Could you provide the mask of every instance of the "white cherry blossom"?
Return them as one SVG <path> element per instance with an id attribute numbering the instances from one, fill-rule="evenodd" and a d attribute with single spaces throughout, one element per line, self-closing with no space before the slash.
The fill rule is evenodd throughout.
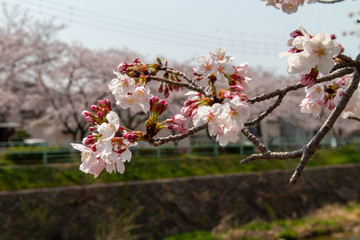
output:
<path id="1" fill-rule="evenodd" d="M 318 118 L 320 117 L 321 109 L 322 109 L 321 105 L 315 102 L 310 101 L 310 99 L 308 98 L 304 98 L 306 99 L 303 99 L 300 105 L 301 109 L 299 110 L 303 113 L 306 113 L 311 114 L 315 117 Z"/>
<path id="2" fill-rule="evenodd" d="M 314 3 L 318 1 L 319 0 L 263 0 L 266 6 L 272 6 L 278 9 L 280 9 L 284 12 L 288 14 L 291 14 L 297 12 L 299 6 L 301 6 L 305 3 L 304 2 L 311 4 L 309 3 Z"/>
<path id="3" fill-rule="evenodd" d="M 223 127 L 223 131 L 218 134 L 216 138 L 216 139 L 219 143 L 222 146 L 226 146 L 229 142 L 233 142 L 234 143 L 238 141 L 240 139 L 239 134 L 239 130 L 236 128 L 229 128 Z"/>
<path id="4" fill-rule="evenodd" d="M 339 55 L 341 49 L 338 43 L 332 40 L 331 39 L 328 33 L 323 32 L 317 34 L 312 38 L 304 43 L 304 50 L 309 54 L 307 60 L 315 66 L 313 67 L 317 66 L 320 73 L 325 74 L 329 73 L 332 68 L 335 64 L 333 58 Z"/>
<path id="5" fill-rule="evenodd" d="M 329 34 L 324 32 L 316 34 L 311 38 L 304 29 L 300 27 L 301 31 L 304 33 L 304 36 L 298 36 L 292 40 L 291 45 L 299 50 L 303 50 L 300 52 L 284 52 L 279 54 L 280 57 L 286 56 L 288 57 L 287 64 L 287 69 L 290 74 L 307 74 L 311 72 L 311 69 L 317 67 L 320 73 L 325 74 L 329 73 L 332 68 L 335 64 L 333 58 L 339 55 L 341 49 L 339 44 L 331 39 Z"/>
<path id="6" fill-rule="evenodd" d="M 304 46 L 305 42 L 309 40 L 310 38 L 310 36 L 308 35 L 304 36 L 298 36 L 294 38 L 291 42 L 291 46 L 292 46 L 299 50 L 303 50 L 304 48 Z"/>
<path id="7" fill-rule="evenodd" d="M 118 115 L 115 112 L 111 111 L 105 116 L 108 122 L 108 123 L 105 122 L 100 125 L 97 130 L 103 137 L 104 135 L 105 140 L 109 140 L 113 138 L 115 135 L 120 126 L 120 119 Z"/>
<path id="8" fill-rule="evenodd" d="M 351 98 L 343 112 L 341 116 L 345 119 L 351 116 L 360 117 L 360 89 L 358 88 L 353 94 Z M 334 100 L 335 104 L 338 104 L 343 94 L 343 89 L 341 93 L 342 94 L 338 94 L 341 95 L 338 99 Z M 338 91 L 339 93 L 339 90 Z"/>
<path id="9" fill-rule="evenodd" d="M 215 62 L 211 55 L 206 55 L 208 56 L 201 56 L 197 59 L 198 63 L 198 65 L 197 67 L 193 69 L 196 74 L 199 74 L 205 76 L 205 77 L 215 72 L 216 68 Z"/>
<path id="10" fill-rule="evenodd" d="M 221 47 L 219 47 L 215 50 L 211 50 L 209 53 L 211 57 L 215 60 L 219 62 L 232 62 L 234 58 L 234 57 L 229 56 L 225 56 L 226 52 L 225 48 Z"/>
<path id="11" fill-rule="evenodd" d="M 245 89 L 248 88 L 248 83 L 253 79 L 248 76 L 248 63 L 243 63 L 234 68 L 236 69 L 235 70 L 234 73 L 236 80 L 237 84 L 238 84 L 243 88 Z"/>
<path id="12" fill-rule="evenodd" d="M 120 106 L 121 108 L 125 109 L 130 108 L 132 112 L 136 113 L 137 112 L 142 111 L 146 114 L 149 110 L 150 106 L 149 101 L 151 96 L 149 87 L 140 86 L 136 87 L 133 93 L 121 96 L 118 97 L 117 100 L 116 104 Z"/>
<path id="13" fill-rule="evenodd" d="M 309 97 L 310 101 L 314 102 L 320 100 L 320 101 L 324 99 L 325 95 L 324 84 L 320 83 L 321 84 L 316 84 L 309 88 L 306 88 L 305 91 L 307 93 L 307 97 Z"/>
<path id="14" fill-rule="evenodd" d="M 128 75 L 116 72 L 114 72 L 117 76 L 117 78 L 114 78 L 108 85 L 108 87 L 112 93 L 113 94 L 116 96 L 117 95 L 127 95 L 125 94 L 134 92 L 135 88 L 135 80 L 129 77 Z"/>
<path id="15" fill-rule="evenodd" d="M 279 54 L 280 57 L 286 56 L 288 57 L 287 64 L 287 69 L 288 73 L 293 74 L 308 74 L 314 66 L 313 62 L 308 61 L 308 57 L 309 55 L 304 50 L 303 52 L 295 53 L 284 52 Z"/>
<path id="16" fill-rule="evenodd" d="M 114 171 L 115 173 L 118 172 L 121 174 L 123 174 L 125 170 L 125 166 L 123 162 L 119 156 L 116 152 L 111 152 L 111 153 L 107 155 L 105 159 L 106 165 L 106 171 L 109 171 L 107 172 L 111 173 Z"/>
<path id="17" fill-rule="evenodd" d="M 224 106 L 218 103 L 216 103 L 211 106 L 200 106 L 197 111 L 193 118 L 193 122 L 195 126 L 199 126 L 208 123 L 208 128 L 210 137 L 211 136 L 215 136 L 218 132 L 220 128 L 220 125 L 222 125 L 224 121 L 222 121 L 223 116 L 227 116 L 229 113 L 230 109 L 228 103 Z"/>
<path id="18" fill-rule="evenodd" d="M 112 153 L 113 151 L 113 144 L 111 140 L 112 139 L 108 139 L 103 136 L 101 136 L 95 144 L 97 151 L 98 152 L 97 157 L 104 159 L 108 155 Z"/>
<path id="19" fill-rule="evenodd" d="M 229 115 L 224 119 L 226 127 L 231 129 L 234 128 L 241 130 L 243 127 L 244 122 L 249 118 L 250 114 L 250 108 L 248 104 L 243 102 L 240 98 L 239 96 L 235 96 L 230 102 L 230 106 L 231 108 L 229 112 Z"/>
<path id="20" fill-rule="evenodd" d="M 97 152 L 92 151 L 90 148 L 81 144 L 71 143 L 71 146 L 75 149 L 79 151 L 81 151 L 81 160 L 82 162 L 79 168 L 82 172 L 93 174 L 95 178 L 100 174 L 105 167 L 105 162 L 99 158 L 97 156 Z"/>

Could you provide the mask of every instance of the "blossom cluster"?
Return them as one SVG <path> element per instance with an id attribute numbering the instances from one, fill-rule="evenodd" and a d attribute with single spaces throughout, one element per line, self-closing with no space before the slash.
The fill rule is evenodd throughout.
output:
<path id="1" fill-rule="evenodd" d="M 221 86 L 228 88 L 230 87 L 232 92 L 240 92 L 248 87 L 248 83 L 252 79 L 247 75 L 248 68 L 248 64 L 244 63 L 234 67 L 233 63 L 234 57 L 230 56 L 225 56 L 226 52 L 225 48 L 219 47 L 215 50 L 210 51 L 208 55 L 199 57 L 197 60 L 199 65 L 193 69 L 196 76 L 198 76 L 198 79 L 207 78 L 214 81 Z"/>
<path id="2" fill-rule="evenodd" d="M 92 174 L 96 177 L 105 169 L 109 172 L 116 172 L 123 173 L 125 169 L 124 162 L 130 161 L 132 155 L 128 147 L 137 145 L 142 140 L 154 145 L 159 142 L 159 138 L 155 138 L 162 129 L 167 129 L 178 135 L 167 139 L 180 139 L 187 137 L 192 123 L 191 134 L 202 129 L 207 128 L 209 136 L 215 137 L 221 146 L 225 146 L 231 142 L 235 143 L 239 140 L 241 131 L 250 115 L 250 102 L 244 92 L 252 80 L 248 75 L 248 63 L 234 65 L 234 57 L 227 56 L 224 47 L 219 47 L 198 58 L 198 65 L 193 69 L 194 79 L 184 74 L 167 67 L 167 62 L 163 63 L 159 58 L 157 63 L 145 64 L 139 59 L 135 59 L 130 63 L 123 62 L 119 64 L 118 71 L 114 73 L 116 77 L 109 82 L 108 87 L 116 100 L 116 105 L 123 109 L 129 109 L 134 113 L 146 114 L 145 131 L 136 131 L 120 125 L 120 118 L 112 109 L 110 101 L 106 99 L 98 101 L 98 105 L 91 105 L 91 111 L 82 111 L 86 121 L 92 125 L 89 129 L 91 134 L 83 139 L 83 144 L 71 144 L 74 148 L 82 152 L 80 170 Z M 331 71 L 342 48 L 328 33 L 309 34 L 301 27 L 290 34 L 291 38 L 288 42 L 290 49 L 279 56 L 288 56 L 287 67 L 288 72 L 292 74 L 301 74 L 301 83 L 306 86 L 306 98 L 300 103 L 301 112 L 308 113 L 319 118 L 322 106 L 332 110 L 340 100 L 346 88 L 349 84 L 351 76 L 347 76 L 327 82 L 317 83 L 318 76 L 327 74 Z M 163 94 L 165 98 L 169 98 L 170 92 L 184 89 L 189 89 L 184 94 L 185 100 L 180 112 L 167 119 L 164 115 L 168 106 L 166 100 L 158 98 L 157 94 Z M 360 93 L 358 90 L 343 114 L 343 118 L 358 113 L 360 109 L 357 103 L 360 102 Z M 160 87 L 156 90 L 150 88 L 150 82 L 160 82 Z M 280 4 L 285 2 L 276 1 Z"/>
<path id="3" fill-rule="evenodd" d="M 324 74 L 328 74 L 335 64 L 334 58 L 338 56 L 342 50 L 341 45 L 333 40 L 335 37 L 325 32 L 320 33 L 313 35 L 308 34 L 304 28 L 299 27 L 299 30 L 295 30 L 290 34 L 291 38 L 288 42 L 288 44 L 291 48 L 286 52 L 280 53 L 280 56 L 288 56 L 287 65 L 287 71 L 291 74 L 301 74 L 301 82 L 305 85 L 310 86 L 314 84 L 319 73 Z"/>
<path id="4" fill-rule="evenodd" d="M 288 14 L 291 14 L 297 12 L 299 6 L 301 6 L 305 3 L 309 3 L 309 4 L 317 2 L 319 0 L 262 0 L 264 1 L 266 6 L 272 6 L 278 9 L 280 9 L 284 12 Z"/>
<path id="5" fill-rule="evenodd" d="M 215 50 L 210 51 L 208 55 L 199 57 L 198 60 L 198 66 L 194 68 L 194 73 L 199 79 L 206 78 L 210 79 L 213 83 L 211 87 L 214 99 L 207 98 L 196 92 L 188 92 L 187 95 L 189 96 L 180 112 L 186 117 L 190 117 L 194 125 L 198 127 L 204 124 L 208 124 L 209 136 L 215 136 L 221 146 L 225 146 L 230 142 L 237 142 L 239 139 L 239 135 L 244 123 L 250 115 L 250 108 L 248 103 L 246 94 L 241 93 L 248 87 L 248 84 L 251 80 L 247 73 L 248 69 L 248 64 L 244 63 L 237 66 L 232 65 L 234 58 L 230 56 L 225 56 L 226 52 L 224 48 L 220 47 Z M 216 87 L 222 88 L 216 92 Z"/>
<path id="6" fill-rule="evenodd" d="M 166 101 L 154 95 L 155 91 L 151 92 L 148 83 L 157 80 L 161 81 L 158 92 L 163 93 L 166 99 L 172 90 L 178 91 L 189 84 L 181 81 L 178 74 L 162 64 L 161 60 L 153 64 L 144 64 L 138 59 L 134 59 L 131 64 L 123 62 L 118 66 L 118 71 L 114 73 L 116 77 L 109 82 L 108 87 L 116 100 L 116 105 L 123 109 L 129 109 L 135 113 L 142 112 L 149 115 L 145 125 L 145 132 L 132 130 L 120 125 L 120 118 L 111 108 L 110 100 L 106 99 L 98 102 L 100 104 L 91 106 L 91 111 L 84 111 L 83 115 L 86 121 L 93 125 L 88 129 L 93 133 L 83 139 L 83 144 L 71 144 L 75 149 L 82 152 L 82 163 L 79 169 L 97 177 L 104 168 L 109 172 L 116 172 L 123 173 L 125 168 L 124 162 L 131 160 L 130 146 L 134 146 L 140 141 L 152 142 L 154 137 L 163 129 L 168 129 L 175 133 L 186 134 L 189 130 L 189 122 L 193 123 L 194 127 L 199 127 L 207 124 L 210 136 L 215 136 L 220 145 L 224 146 L 230 142 L 238 142 L 240 132 L 250 113 L 250 109 L 246 94 L 242 93 L 252 79 L 247 74 L 248 64 L 244 63 L 237 66 L 233 65 L 234 57 L 226 56 L 224 48 L 220 47 L 215 50 L 210 51 L 208 55 L 198 58 L 198 66 L 194 68 L 195 81 L 190 83 L 192 89 L 184 94 L 187 98 L 180 112 L 171 117 L 159 122 L 168 105 Z M 165 72 L 162 77 L 158 77 L 161 71 Z"/>
<path id="7" fill-rule="evenodd" d="M 352 78 L 352 75 L 346 75 L 344 76 L 333 80 L 328 82 L 319 83 L 305 89 L 306 93 L 306 97 L 302 101 L 300 105 L 301 109 L 301 112 L 311 114 L 315 117 L 319 117 L 323 107 L 332 111 L 341 99 L 345 90 L 349 85 Z M 347 105 L 345 109 L 342 113 L 342 118 L 347 118 L 350 116 L 359 116 L 360 112 L 360 88 L 359 90 L 355 91 L 350 101 Z"/>
<path id="8" fill-rule="evenodd" d="M 137 112 L 142 111 L 146 114 L 148 112 L 150 107 L 149 100 L 151 96 L 149 87 L 144 84 L 136 84 L 135 80 L 127 75 L 119 72 L 113 72 L 117 77 L 112 80 L 108 85 L 110 90 L 115 97 L 117 105 L 124 109 L 130 108 L 132 112 L 136 113 Z"/>
<path id="9" fill-rule="evenodd" d="M 300 74 L 301 78 L 300 82 L 307 87 L 305 89 L 306 95 L 300 105 L 300 112 L 311 114 L 315 117 L 320 117 L 322 108 L 327 108 L 332 111 L 340 100 L 344 91 L 349 85 L 352 77 L 349 74 L 342 77 L 328 82 L 316 83 L 319 76 L 328 74 L 334 66 L 336 58 L 343 50 L 342 46 L 338 43 L 334 41 L 335 36 L 329 34 L 324 32 L 313 35 L 308 34 L 304 28 L 301 27 L 290 34 L 291 38 L 287 43 L 291 48 L 286 52 L 280 53 L 279 56 L 288 56 L 287 65 L 288 74 Z M 358 103 L 360 99 L 359 90 L 357 90 L 342 115 L 345 118 L 351 115 L 358 115 L 359 109 Z"/>
<path id="10" fill-rule="evenodd" d="M 111 108 L 111 102 L 107 99 L 97 101 L 100 105 L 92 105 L 91 108 L 92 112 L 88 111 L 83 111 L 82 114 L 87 122 L 89 122 L 92 126 L 88 129 L 93 133 L 83 139 L 82 144 L 73 143 L 71 144 L 74 149 L 81 151 L 81 161 L 80 170 L 86 173 L 90 173 L 96 177 L 105 169 L 110 173 L 115 172 L 123 173 L 125 169 L 124 162 L 130 161 L 132 155 L 129 149 L 130 146 L 134 146 L 137 144 L 132 141 L 134 134 L 140 139 L 142 134 L 133 133 L 127 133 L 124 127 L 121 126 L 119 117 Z"/>

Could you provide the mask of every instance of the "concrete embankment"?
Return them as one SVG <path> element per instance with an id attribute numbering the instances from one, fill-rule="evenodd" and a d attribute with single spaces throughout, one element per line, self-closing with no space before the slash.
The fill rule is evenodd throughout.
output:
<path id="1" fill-rule="evenodd" d="M 315 168 L 307 168 L 303 174 L 299 183 L 295 185 L 287 184 L 293 171 L 278 171 L 258 172 L 242 174 L 232 174 L 130 182 L 124 182 L 109 184 L 53 188 L 16 191 L 0 192 L 0 239 L 94 239 L 98 231 L 106 225 L 112 224 L 115 216 L 122 216 L 125 212 L 141 210 L 141 214 L 136 217 L 136 223 L 141 227 L 136 230 L 145 238 L 159 239 L 163 237 L 185 231 L 192 231 L 202 229 L 212 229 L 222 221 L 234 221 L 240 224 L 260 218 L 269 220 L 279 218 L 289 218 L 302 216 L 313 210 L 330 203 L 343 203 L 360 200 L 360 164 Z"/>

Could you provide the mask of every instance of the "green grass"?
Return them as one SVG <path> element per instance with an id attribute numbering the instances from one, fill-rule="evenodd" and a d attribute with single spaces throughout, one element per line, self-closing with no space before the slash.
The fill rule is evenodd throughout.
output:
<path id="1" fill-rule="evenodd" d="M 239 239 L 243 240 L 266 239 L 284 239 L 288 240 L 297 239 L 305 239 L 311 237 L 325 235 L 335 232 L 351 231 L 352 228 L 356 228 L 360 223 L 360 204 L 351 203 L 346 206 L 335 205 L 328 205 L 300 219 L 284 219 L 268 222 L 261 220 L 257 220 L 234 228 L 230 227 L 224 230 L 211 232 L 209 231 L 200 231 L 180 234 L 166 238 L 165 240 L 184 240 L 188 239 L 209 240 L 224 240 Z"/>
<path id="2" fill-rule="evenodd" d="M 204 231 L 196 231 L 198 232 L 185 233 L 174 236 L 172 236 L 165 239 L 168 240 L 183 240 L 187 239 L 198 240 L 215 240 L 215 239 L 211 234 L 210 232 Z"/>
<path id="3" fill-rule="evenodd" d="M 86 174 L 78 170 L 80 162 L 72 164 L 51 166 L 35 165 L 29 165 L 18 167 L 0 167 L 0 191 L 39 188 L 85 184 L 104 183 L 108 183 L 122 181 L 145 180 L 152 179 L 173 178 L 177 177 L 205 175 L 257 171 L 262 171 L 278 169 L 294 169 L 298 163 L 298 159 L 290 160 L 263 160 L 250 163 L 242 166 L 239 161 L 244 157 L 237 154 L 222 154 L 218 157 L 204 156 L 189 156 L 178 157 L 174 160 L 167 160 L 159 161 L 155 158 L 150 158 L 146 159 L 135 156 L 130 163 L 125 163 L 126 169 L 124 174 L 109 174 L 104 170 L 98 178 L 94 179 L 92 175 Z M 339 150 L 318 150 L 313 158 L 308 164 L 308 166 L 318 166 L 360 162 L 358 155 L 360 151 L 351 147 L 347 147 Z"/>

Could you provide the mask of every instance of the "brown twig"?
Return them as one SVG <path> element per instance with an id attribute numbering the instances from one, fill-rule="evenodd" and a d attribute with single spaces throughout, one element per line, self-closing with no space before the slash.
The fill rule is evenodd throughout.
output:
<path id="1" fill-rule="evenodd" d="M 150 75 L 149 80 L 152 80 L 167 83 L 174 85 L 175 85 L 187 88 L 198 92 L 203 94 L 208 97 L 209 95 L 205 90 L 203 87 L 199 86 L 195 86 L 191 84 L 183 82 L 179 82 L 175 81 L 160 77 L 152 76 L 151 77 Z"/>
<path id="2" fill-rule="evenodd" d="M 242 128 L 241 131 L 245 137 L 246 136 L 261 152 L 265 154 L 265 153 L 269 152 L 269 151 L 265 145 L 254 135 L 247 129 L 246 128 Z"/>
<path id="3" fill-rule="evenodd" d="M 356 68 L 353 78 L 349 86 L 345 90 L 343 95 L 340 101 L 317 133 L 304 148 L 304 152 L 298 166 L 295 171 L 290 180 L 290 183 L 296 183 L 300 176 L 307 163 L 315 152 L 318 146 L 322 140 L 332 127 L 347 105 L 351 97 L 358 87 L 360 79 L 360 68 Z M 360 59 L 360 53 L 357 58 L 358 62 Z"/>
<path id="4" fill-rule="evenodd" d="M 300 83 L 296 83 L 296 84 L 288 86 L 282 89 L 278 89 L 269 93 L 267 93 L 248 99 L 248 102 L 253 104 L 254 103 L 259 102 L 273 98 L 281 95 L 285 96 L 288 92 L 297 90 L 306 86 Z M 344 69 L 339 69 L 333 72 L 322 77 L 317 79 L 317 83 L 319 83 L 332 80 L 343 76 L 347 74 L 349 74 L 353 72 L 353 68 L 342 68 Z"/>
<path id="5" fill-rule="evenodd" d="M 183 78 L 192 85 L 198 88 L 202 88 L 202 86 L 201 86 L 191 77 L 186 74 L 186 73 L 174 70 L 175 69 L 166 68 L 168 67 L 164 66 L 160 68 L 162 69 L 161 70 L 165 71 L 169 73 L 171 73 L 175 75 L 179 76 Z M 209 97 L 209 94 L 205 94 L 205 96 Z"/>
<path id="6" fill-rule="evenodd" d="M 278 98 L 273 105 L 270 106 L 267 110 L 262 113 L 258 115 L 258 117 L 252 120 L 248 121 L 244 123 L 244 126 L 250 126 L 255 124 L 259 122 L 263 119 L 279 106 L 280 106 L 281 103 L 283 98 L 284 98 L 284 95 L 279 95 Z"/>
<path id="7" fill-rule="evenodd" d="M 328 1 L 324 0 L 318 0 L 319 3 L 332 4 L 344 1 L 345 0 L 326 0 Z"/>
<path id="8" fill-rule="evenodd" d="M 348 62 L 355 62 L 352 58 L 343 54 L 340 54 L 336 57 L 343 61 Z"/>
<path id="9" fill-rule="evenodd" d="M 268 160 L 277 159 L 282 160 L 293 159 L 301 157 L 303 153 L 303 149 L 299 149 L 291 152 L 269 152 L 257 154 L 252 154 L 251 156 L 247 157 L 240 162 L 241 164 L 245 164 L 256 160 L 264 159 Z"/>
<path id="10" fill-rule="evenodd" d="M 206 122 L 206 124 L 196 127 L 190 128 L 188 132 L 183 134 L 173 135 L 172 135 L 165 137 L 156 138 L 149 141 L 150 144 L 154 146 L 159 146 L 164 144 L 170 142 L 178 141 L 184 139 L 189 136 L 193 135 L 198 132 L 206 128 L 207 128 L 208 124 Z"/>
<path id="11" fill-rule="evenodd" d="M 360 121 L 360 118 L 358 117 L 353 116 L 349 116 L 348 119 L 359 121 Z"/>

